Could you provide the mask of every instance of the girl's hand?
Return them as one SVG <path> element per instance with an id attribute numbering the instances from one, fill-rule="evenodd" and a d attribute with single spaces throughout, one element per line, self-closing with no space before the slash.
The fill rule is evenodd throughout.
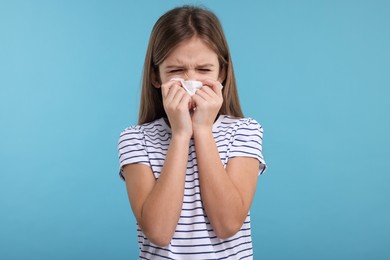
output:
<path id="1" fill-rule="evenodd" d="M 163 104 L 165 110 L 171 127 L 173 137 L 174 136 L 178 136 L 190 139 L 193 133 L 192 126 L 191 118 L 189 108 L 191 100 L 190 96 L 181 85 L 180 82 L 174 81 L 169 81 L 161 85 Z"/>
<path id="2" fill-rule="evenodd" d="M 212 131 L 212 127 L 222 105 L 223 101 L 221 85 L 218 81 L 212 80 L 204 80 L 202 88 L 196 91 L 195 95 L 192 97 L 195 107 L 192 118 L 193 128 L 193 132 Z"/>

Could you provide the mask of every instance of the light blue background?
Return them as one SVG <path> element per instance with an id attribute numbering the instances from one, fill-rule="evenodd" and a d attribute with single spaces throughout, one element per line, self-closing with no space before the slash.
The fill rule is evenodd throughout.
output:
<path id="1" fill-rule="evenodd" d="M 166 10 L 185 3 L 203 3 L 220 17 L 232 52 L 242 106 L 246 115 L 257 119 L 264 127 L 264 154 L 270 169 L 259 179 L 257 192 L 252 208 L 253 234 L 255 259 L 390 259 L 390 169 L 389 165 L 390 125 L 390 1 L 384 1 L 174 1 L 27 1 L 1 0 L 0 8 L 0 259 L 136 259 L 138 251 L 135 224 L 129 205 L 124 184 L 118 177 L 117 142 L 120 131 L 137 121 L 142 67 L 148 39 L 153 24 Z"/>

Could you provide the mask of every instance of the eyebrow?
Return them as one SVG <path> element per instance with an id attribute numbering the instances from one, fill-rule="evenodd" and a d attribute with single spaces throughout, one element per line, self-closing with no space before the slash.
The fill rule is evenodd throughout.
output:
<path id="1" fill-rule="evenodd" d="M 207 64 L 201 64 L 195 66 L 197 67 L 214 67 L 214 65 L 209 63 L 205 63 Z M 183 67 L 183 65 L 168 65 L 166 68 L 168 69 L 173 68 Z"/>

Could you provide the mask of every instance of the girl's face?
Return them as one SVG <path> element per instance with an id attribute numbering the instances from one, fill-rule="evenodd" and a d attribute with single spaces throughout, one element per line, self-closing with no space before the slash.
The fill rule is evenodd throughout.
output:
<path id="1" fill-rule="evenodd" d="M 185 80 L 196 80 L 200 81 L 208 79 L 221 81 L 222 83 L 223 79 L 219 70 L 220 66 L 219 65 L 217 54 L 211 49 L 198 37 L 191 37 L 193 38 L 181 42 L 168 56 L 159 66 L 160 77 L 162 84 L 173 78 L 182 78 Z"/>

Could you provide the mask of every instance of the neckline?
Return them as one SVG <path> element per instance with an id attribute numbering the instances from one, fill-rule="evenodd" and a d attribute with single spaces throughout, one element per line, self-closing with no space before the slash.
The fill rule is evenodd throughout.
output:
<path id="1" fill-rule="evenodd" d="M 212 130 L 213 132 L 216 131 L 217 128 L 221 123 L 224 117 L 223 115 L 218 115 L 218 117 L 217 118 L 213 124 Z M 161 119 L 160 117 L 160 122 L 166 130 L 170 133 L 172 133 L 172 131 L 168 123 L 167 124 L 168 119 L 163 117 Z"/>

